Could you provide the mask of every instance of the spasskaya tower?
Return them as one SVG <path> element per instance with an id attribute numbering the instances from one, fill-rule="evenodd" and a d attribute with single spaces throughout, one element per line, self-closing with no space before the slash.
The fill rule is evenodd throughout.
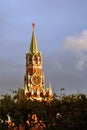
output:
<path id="1" fill-rule="evenodd" d="M 52 91 L 51 86 L 50 84 L 49 88 L 45 88 L 44 77 L 42 66 L 42 54 L 38 51 L 38 47 L 35 34 L 34 30 L 35 26 L 34 22 L 33 24 L 32 22 L 32 36 L 30 45 L 30 49 L 28 53 L 26 55 L 26 72 L 24 78 L 24 90 L 25 94 L 28 99 L 32 99 L 32 100 L 34 99 L 39 100 L 46 99 L 44 100 L 49 99 L 52 97 Z"/>

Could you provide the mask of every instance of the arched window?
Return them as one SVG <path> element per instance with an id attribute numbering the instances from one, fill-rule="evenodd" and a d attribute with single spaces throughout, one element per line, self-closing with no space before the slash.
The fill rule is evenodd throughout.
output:
<path id="1" fill-rule="evenodd" d="M 37 97 L 37 93 L 35 92 L 34 91 L 34 96 Z"/>
<path id="2" fill-rule="evenodd" d="M 43 93 L 41 91 L 40 96 L 43 97 Z"/>
<path id="3" fill-rule="evenodd" d="M 32 57 L 29 57 L 29 62 L 32 63 Z"/>
<path id="4" fill-rule="evenodd" d="M 34 61 L 37 65 L 38 61 L 38 58 L 36 54 L 34 57 Z"/>

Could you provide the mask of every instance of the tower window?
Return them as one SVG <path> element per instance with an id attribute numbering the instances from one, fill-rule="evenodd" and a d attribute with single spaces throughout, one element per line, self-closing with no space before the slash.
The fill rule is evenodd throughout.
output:
<path id="1" fill-rule="evenodd" d="M 43 93 L 41 91 L 40 96 L 43 97 Z"/>
<path id="2" fill-rule="evenodd" d="M 32 63 L 32 57 L 30 57 L 29 60 L 30 63 Z"/>
<path id="3" fill-rule="evenodd" d="M 34 61 L 37 65 L 38 61 L 38 57 L 36 55 L 34 58 Z"/>
<path id="4" fill-rule="evenodd" d="M 35 92 L 34 91 L 34 96 L 37 97 L 37 93 Z"/>

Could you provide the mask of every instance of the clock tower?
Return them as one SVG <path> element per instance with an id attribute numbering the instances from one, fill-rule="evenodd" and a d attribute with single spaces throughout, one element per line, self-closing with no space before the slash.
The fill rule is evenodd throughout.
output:
<path id="1" fill-rule="evenodd" d="M 26 55 L 26 73 L 24 77 L 24 88 L 25 94 L 28 99 L 32 99 L 41 100 L 44 98 L 45 99 L 48 97 L 52 97 L 52 92 L 51 85 L 49 88 L 45 89 L 44 76 L 42 68 L 42 55 L 38 50 L 38 46 L 34 30 L 35 26 L 34 22 L 33 24 L 32 22 L 32 36 L 30 45 L 30 49 L 28 53 Z"/>

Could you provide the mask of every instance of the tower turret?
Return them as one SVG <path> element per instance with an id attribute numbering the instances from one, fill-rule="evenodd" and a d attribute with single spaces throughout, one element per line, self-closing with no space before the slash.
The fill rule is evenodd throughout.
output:
<path id="1" fill-rule="evenodd" d="M 27 97 L 28 98 L 33 100 L 34 99 L 40 100 L 44 98 L 42 97 L 44 97 L 46 93 L 44 92 L 46 91 L 45 88 L 45 80 L 43 72 L 42 61 L 42 56 L 40 52 L 38 50 L 38 46 L 34 30 L 35 25 L 33 22 L 32 27 L 32 35 L 31 39 L 30 48 L 29 52 L 26 55 L 26 73 L 24 77 L 24 84 L 25 90 L 25 94 Z M 51 87 L 50 89 L 50 96 L 51 94 Z"/>

